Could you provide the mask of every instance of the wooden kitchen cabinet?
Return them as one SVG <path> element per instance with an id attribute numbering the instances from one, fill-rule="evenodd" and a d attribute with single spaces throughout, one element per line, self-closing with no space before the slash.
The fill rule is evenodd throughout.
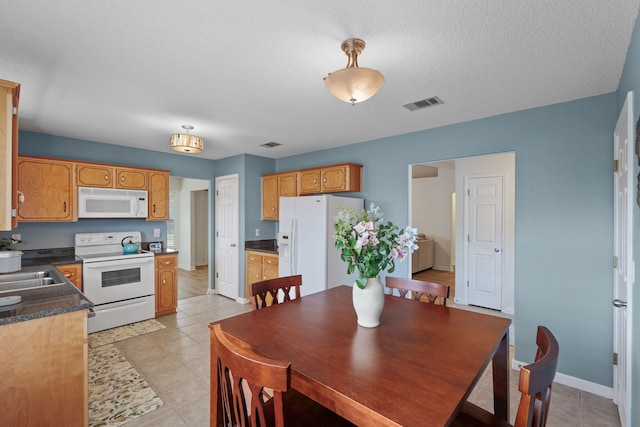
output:
<path id="1" fill-rule="evenodd" d="M 246 251 L 245 296 L 248 300 L 251 296 L 251 292 L 250 287 L 252 283 L 279 277 L 278 266 L 279 259 L 278 256 L 279 255 L 253 251 Z"/>
<path id="2" fill-rule="evenodd" d="M 114 185 L 113 179 L 114 175 L 114 168 L 106 165 L 92 164 L 76 164 L 76 182 L 78 187 L 97 187 L 112 188 Z"/>
<path id="3" fill-rule="evenodd" d="M 39 158 L 24 156 L 18 156 L 18 189 L 24 196 L 24 201 L 18 208 L 18 221 L 38 221 L 42 222 L 55 221 L 77 221 L 76 202 L 77 197 L 74 176 L 74 163 L 67 161 L 60 161 L 55 159 Z"/>
<path id="4" fill-rule="evenodd" d="M 0 365 L 0 400 L 2 407 L 0 424 L 10 426 L 74 426 L 83 427 L 88 425 L 88 348 L 87 309 L 0 326 L 0 357 L 2 361 Z"/>
<path id="5" fill-rule="evenodd" d="M 301 195 L 323 193 L 350 192 L 358 192 L 362 191 L 361 182 L 362 166 L 350 163 L 346 163 L 318 168 L 298 171 L 299 180 L 298 189 L 298 194 Z"/>
<path id="6" fill-rule="evenodd" d="M 149 171 L 148 176 L 149 183 L 148 192 L 148 220 L 169 220 L 169 173 L 161 171 Z"/>
<path id="7" fill-rule="evenodd" d="M 279 217 L 279 199 L 281 196 L 288 197 L 293 197 L 297 196 L 297 172 L 289 172 L 283 173 L 266 175 L 262 177 L 262 220 L 277 220 Z"/>
<path id="8" fill-rule="evenodd" d="M 82 275 L 82 263 L 72 263 L 68 264 L 55 265 L 56 269 L 62 273 L 64 277 L 72 283 L 79 291 L 83 292 Z"/>
<path id="9" fill-rule="evenodd" d="M 303 170 L 298 172 L 298 194 L 300 195 L 321 193 L 321 169 L 310 169 L 308 170 Z"/>
<path id="10" fill-rule="evenodd" d="M 17 192 L 17 168 L 18 146 L 18 108 L 20 88 L 20 84 L 0 79 L 0 166 L 1 183 L 0 188 L 0 230 L 8 231 L 18 226 L 16 213 L 18 201 Z"/>
<path id="11" fill-rule="evenodd" d="M 134 169 L 116 168 L 116 188 L 125 189 L 130 189 L 147 190 L 147 171 L 142 169 Z"/>
<path id="12" fill-rule="evenodd" d="M 156 307 L 156 317 L 177 312 L 178 293 L 177 254 L 169 254 L 167 255 L 156 255 L 155 259 L 156 279 L 155 295 Z"/>

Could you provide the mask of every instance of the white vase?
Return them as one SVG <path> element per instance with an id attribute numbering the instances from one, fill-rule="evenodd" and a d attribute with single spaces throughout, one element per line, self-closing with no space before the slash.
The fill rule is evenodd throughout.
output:
<path id="1" fill-rule="evenodd" d="M 380 317 L 384 304 L 384 288 L 378 276 L 374 278 L 369 278 L 364 289 L 360 289 L 354 282 L 352 293 L 353 306 L 357 315 L 357 321 L 358 325 L 369 328 L 373 328 L 379 326 L 380 322 Z"/>

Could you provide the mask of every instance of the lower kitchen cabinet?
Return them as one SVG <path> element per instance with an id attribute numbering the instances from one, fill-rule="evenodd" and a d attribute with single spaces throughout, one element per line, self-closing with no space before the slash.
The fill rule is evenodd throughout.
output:
<path id="1" fill-rule="evenodd" d="M 74 426 L 83 427 L 88 425 L 88 350 L 87 309 L 0 326 L 0 379 L 0 408 L 0 424 L 8 426 Z"/>
<path id="2" fill-rule="evenodd" d="M 178 290 L 177 254 L 171 254 L 169 255 L 156 255 L 155 260 L 155 277 L 156 285 L 155 290 L 156 312 L 156 317 L 177 312 Z"/>
<path id="3" fill-rule="evenodd" d="M 245 298 L 249 299 L 251 295 L 250 287 L 252 283 L 279 277 L 279 259 L 277 254 L 270 254 L 262 252 L 252 251 L 246 251 L 246 269 L 245 280 L 246 284 L 245 291 Z"/>
<path id="4" fill-rule="evenodd" d="M 56 269 L 62 273 L 64 277 L 72 283 L 79 291 L 83 292 L 82 275 L 82 263 L 72 263 L 68 264 L 55 265 Z"/>

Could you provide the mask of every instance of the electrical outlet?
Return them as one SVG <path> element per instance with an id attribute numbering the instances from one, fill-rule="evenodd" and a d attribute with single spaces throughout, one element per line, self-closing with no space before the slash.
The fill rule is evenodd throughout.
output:
<path id="1" fill-rule="evenodd" d="M 256 228 L 255 232 L 255 236 L 260 236 L 260 229 L 258 228 Z"/>
<path id="2" fill-rule="evenodd" d="M 21 238 L 21 234 L 12 234 L 11 237 L 14 240 L 22 240 Z"/>
<path id="3" fill-rule="evenodd" d="M 160 229 L 156 228 L 154 230 L 154 237 L 156 238 L 160 237 Z"/>

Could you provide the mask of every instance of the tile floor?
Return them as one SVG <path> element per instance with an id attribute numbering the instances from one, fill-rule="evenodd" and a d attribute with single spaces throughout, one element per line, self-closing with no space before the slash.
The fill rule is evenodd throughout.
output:
<path id="1" fill-rule="evenodd" d="M 152 426 L 156 427 L 167 426 L 176 427 L 180 426 L 205 427 L 209 425 L 209 323 L 224 318 L 251 310 L 250 304 L 242 305 L 224 297 L 213 295 L 205 295 L 179 300 L 178 313 L 159 318 L 168 328 L 119 342 L 116 345 L 159 395 L 164 402 L 164 406 L 127 423 L 125 427 Z M 556 383 L 553 391 L 551 409 L 547 427 L 565 426 L 588 427 L 619 426 L 616 406 L 610 400 Z M 491 409 L 492 399 L 491 374 L 487 371 L 471 396 L 472 402 Z M 519 393 L 517 387 L 518 373 L 512 370 L 511 381 L 511 415 L 515 418 L 515 409 L 519 400 Z"/>

